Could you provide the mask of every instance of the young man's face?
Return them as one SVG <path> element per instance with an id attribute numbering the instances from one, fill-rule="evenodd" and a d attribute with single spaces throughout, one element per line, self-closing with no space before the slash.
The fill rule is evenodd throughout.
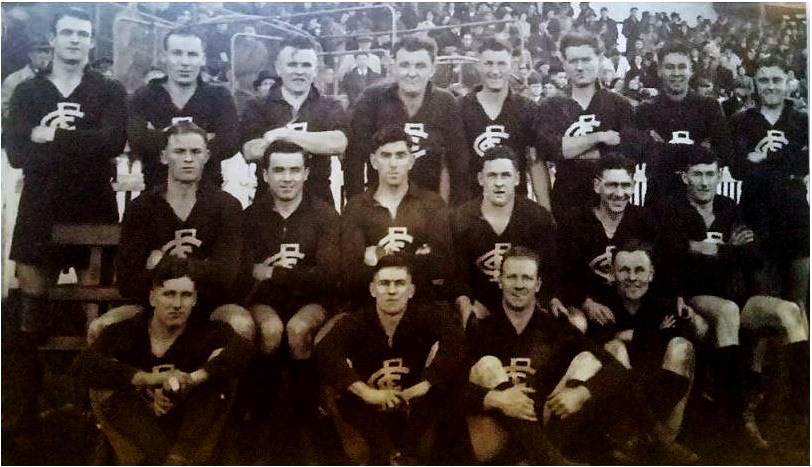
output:
<path id="1" fill-rule="evenodd" d="M 376 309 L 388 315 L 397 315 L 405 311 L 409 301 L 413 296 L 415 292 L 415 286 L 413 285 L 411 276 L 406 268 L 398 267 L 385 267 L 376 272 L 370 285 L 370 294 L 376 299 Z"/>
<path id="2" fill-rule="evenodd" d="M 712 202 L 715 196 L 717 187 L 721 177 L 718 164 L 713 163 L 711 164 L 699 164 L 691 166 L 682 174 L 682 180 L 686 185 L 688 198 L 695 203 L 700 204 L 706 204 Z"/>
<path id="3" fill-rule="evenodd" d="M 757 89 L 763 106 L 774 107 L 782 104 L 787 94 L 787 75 L 781 68 L 773 66 L 774 67 L 761 67 L 756 72 L 755 78 Z"/>
<path id="4" fill-rule="evenodd" d="M 303 153 L 272 153 L 270 156 L 269 166 L 264 173 L 264 178 L 268 185 L 274 199 L 282 201 L 291 201 L 300 198 L 302 195 L 304 183 L 308 178 L 309 172 L 305 165 Z"/>
<path id="5" fill-rule="evenodd" d="M 92 23 L 89 21 L 69 16 L 64 16 L 58 20 L 55 26 L 55 34 L 51 39 L 51 46 L 53 50 L 54 59 L 70 64 L 74 64 L 87 61 L 89 52 L 94 46 L 92 35 Z"/>
<path id="6" fill-rule="evenodd" d="M 587 45 L 573 47 L 567 47 L 563 52 L 565 70 L 573 87 L 577 87 L 581 88 L 593 85 L 597 79 L 598 75 L 599 63 L 598 56 L 593 48 Z"/>
<path id="7" fill-rule="evenodd" d="M 634 184 L 632 176 L 625 169 L 611 169 L 602 171 L 601 178 L 593 180 L 594 191 L 599 195 L 601 206 L 609 212 L 620 213 L 624 211 L 630 200 L 633 192 Z"/>
<path id="8" fill-rule="evenodd" d="M 296 95 L 308 93 L 317 74 L 317 63 L 318 58 L 314 49 L 297 49 L 288 46 L 283 48 L 279 53 L 276 59 L 275 66 L 282 83 L 282 87 L 289 92 Z"/>
<path id="9" fill-rule="evenodd" d="M 181 278 L 169 279 L 159 286 L 153 286 L 150 292 L 150 304 L 154 308 L 153 319 L 165 327 L 170 328 L 177 328 L 185 325 L 196 303 L 197 296 L 195 284 L 187 275 Z"/>
<path id="10" fill-rule="evenodd" d="M 161 158 L 162 162 L 168 166 L 169 178 L 177 182 L 188 183 L 198 182 L 202 177 L 203 169 L 209 158 L 206 142 L 203 136 L 196 133 L 184 133 L 180 134 L 175 134 L 169 137 L 166 148 L 162 151 Z"/>
<path id="11" fill-rule="evenodd" d="M 617 293 L 624 299 L 634 301 L 639 301 L 647 292 L 650 284 L 653 279 L 654 270 L 649 257 L 646 252 L 640 250 L 631 252 L 621 251 L 616 254 L 612 269 L 613 277 L 615 281 Z"/>
<path id="12" fill-rule="evenodd" d="M 563 71 L 555 73 L 551 76 L 551 82 L 557 89 L 561 90 L 565 89 L 568 83 L 567 73 Z"/>
<path id="13" fill-rule="evenodd" d="M 170 80 L 175 83 L 182 85 L 190 85 L 196 82 L 201 72 L 201 68 L 205 65 L 205 55 L 201 39 L 195 36 L 185 36 L 172 34 L 167 41 L 167 48 L 164 53 L 165 54 L 166 72 Z"/>
<path id="14" fill-rule="evenodd" d="M 538 265 L 536 261 L 531 258 L 515 257 L 509 257 L 503 261 L 499 278 L 499 285 L 503 295 L 503 303 L 513 310 L 523 310 L 534 305 L 536 300 L 535 295 L 540 289 L 541 285 L 541 281 L 538 275 Z"/>
<path id="15" fill-rule="evenodd" d="M 373 167 L 378 173 L 379 183 L 392 187 L 398 187 L 402 186 L 408 182 L 408 174 L 414 164 L 414 158 L 406 141 L 397 141 L 385 144 L 378 148 L 371 157 L 371 163 Z"/>
<path id="16" fill-rule="evenodd" d="M 428 50 L 422 49 L 411 52 L 402 48 L 397 51 L 395 58 L 395 63 L 396 75 L 399 87 L 401 91 L 407 94 L 419 95 L 425 92 L 427 84 L 434 73 L 434 67 L 433 62 Z"/>
<path id="17" fill-rule="evenodd" d="M 507 79 L 510 73 L 511 67 L 511 54 L 506 50 L 497 51 L 491 50 L 485 50 L 480 54 L 477 66 L 481 81 L 485 89 L 495 92 L 503 90 L 507 85 Z"/>
<path id="18" fill-rule="evenodd" d="M 538 98 L 542 95 L 544 90 L 543 85 L 542 83 L 534 83 L 529 85 L 529 88 L 531 93 L 534 98 Z"/>
<path id="19" fill-rule="evenodd" d="M 687 92 L 691 75 L 691 62 L 689 57 L 683 54 L 675 53 L 669 53 L 664 57 L 659 67 L 659 73 L 665 91 L 670 94 L 675 95 L 681 95 Z"/>
<path id="20" fill-rule="evenodd" d="M 479 184 L 483 187 L 483 195 L 486 202 L 496 206 L 504 206 L 513 201 L 515 194 L 515 188 L 521 182 L 518 173 L 511 160 L 507 159 L 495 159 L 484 162 L 482 170 L 479 172 L 478 177 Z"/>

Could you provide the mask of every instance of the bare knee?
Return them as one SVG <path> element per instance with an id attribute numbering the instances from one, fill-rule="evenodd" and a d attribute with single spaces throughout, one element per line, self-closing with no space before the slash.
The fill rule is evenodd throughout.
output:
<path id="1" fill-rule="evenodd" d="M 324 321 L 324 310 L 318 305 L 309 305 L 304 307 L 288 321 L 285 330 L 288 339 L 288 343 L 292 356 L 297 359 L 301 359 L 308 358 L 312 352 L 314 335 L 315 336 Z"/>
<path id="2" fill-rule="evenodd" d="M 259 335 L 259 346 L 260 350 L 263 354 L 270 355 L 274 354 L 280 347 L 284 330 L 283 324 L 274 310 L 264 305 L 257 305 L 252 308 L 252 312 L 255 320 Z"/>
<path id="3" fill-rule="evenodd" d="M 666 361 L 674 363 L 680 363 L 680 364 L 692 361 L 694 354 L 694 347 L 692 342 L 683 337 L 674 337 L 669 342 L 667 346 L 665 358 Z"/>
<path id="4" fill-rule="evenodd" d="M 224 322 L 230 325 L 236 333 L 248 341 L 253 342 L 256 332 L 254 321 L 250 313 L 244 308 L 240 306 L 232 304 L 223 305 L 215 309 L 210 318 L 212 320 Z"/>
<path id="5" fill-rule="evenodd" d="M 717 308 L 717 326 L 731 331 L 738 331 L 740 324 L 740 314 L 738 306 L 733 301 L 726 301 Z"/>
<path id="6" fill-rule="evenodd" d="M 587 380 L 600 370 L 602 366 L 601 362 L 590 352 L 581 352 L 573 359 L 570 365 L 570 369 L 567 373 L 570 379 L 574 379 Z"/>
<path id="7" fill-rule="evenodd" d="M 618 339 L 614 339 L 604 344 L 605 350 L 613 356 L 621 363 L 624 367 L 629 368 L 631 367 L 626 346 L 624 342 Z"/>
<path id="8" fill-rule="evenodd" d="M 571 307 L 567 307 L 568 315 L 568 319 L 572 325 L 578 329 L 582 333 L 586 333 L 588 325 L 588 322 L 583 312 L 579 308 Z"/>
<path id="9" fill-rule="evenodd" d="M 807 340 L 806 325 L 801 311 L 799 306 L 792 302 L 782 300 L 773 308 L 772 312 L 776 317 L 782 332 L 787 335 L 789 342 L 798 342 Z"/>
<path id="10" fill-rule="evenodd" d="M 469 381 L 479 386 L 491 389 L 495 388 L 500 384 L 510 380 L 500 360 L 494 356 L 484 356 L 473 365 L 469 373 Z"/>

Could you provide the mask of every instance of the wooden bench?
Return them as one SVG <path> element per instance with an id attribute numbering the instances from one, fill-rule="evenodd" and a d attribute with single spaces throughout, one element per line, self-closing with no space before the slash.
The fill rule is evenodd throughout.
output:
<path id="1" fill-rule="evenodd" d="M 83 283 L 67 284 L 58 284 L 51 287 L 47 295 L 51 303 L 70 302 L 83 304 L 88 324 L 98 316 L 102 306 L 106 307 L 113 303 L 126 301 L 118 292 L 113 272 L 112 260 L 120 240 L 121 228 L 119 224 L 56 224 L 52 230 L 52 243 L 56 245 L 89 247 L 90 251 L 89 269 L 83 276 Z M 86 347 L 86 336 L 52 336 L 45 345 L 41 346 L 40 350 L 80 350 Z"/>

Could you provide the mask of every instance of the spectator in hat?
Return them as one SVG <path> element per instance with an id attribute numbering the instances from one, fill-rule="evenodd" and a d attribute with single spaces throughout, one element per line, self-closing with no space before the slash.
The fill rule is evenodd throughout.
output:
<path id="1" fill-rule="evenodd" d="M 356 67 L 355 54 L 345 55 L 338 68 L 337 72 L 340 81 L 350 70 Z M 360 31 L 364 34 L 358 37 L 358 51 L 369 51 L 372 47 L 373 38 L 368 31 Z M 367 53 L 368 61 L 367 67 L 375 73 L 380 74 L 382 73 L 381 59 L 375 53 Z"/>
<path id="2" fill-rule="evenodd" d="M 13 93 L 19 84 L 33 77 L 38 73 L 45 70 L 49 66 L 51 59 L 51 47 L 47 39 L 43 37 L 36 37 L 30 44 L 28 51 L 28 62 L 25 66 L 6 77 L 2 82 L 2 114 L 4 118 L 8 116 L 8 109 L 10 100 Z"/>
<path id="3" fill-rule="evenodd" d="M 96 71 L 105 76 L 109 78 L 113 78 L 113 69 L 112 71 L 113 62 L 111 59 L 104 57 L 91 62 L 91 67 Z"/>
<path id="4" fill-rule="evenodd" d="M 735 81 L 734 90 L 731 98 L 723 102 L 722 105 L 725 115 L 729 117 L 741 110 L 745 109 L 745 110 L 755 106 L 755 102 L 753 98 L 754 91 L 752 78 L 745 76 L 738 76 Z"/>
<path id="5" fill-rule="evenodd" d="M 267 96 L 271 88 L 276 82 L 279 79 L 273 73 L 268 70 L 261 70 L 258 74 L 257 78 L 252 83 L 254 89 L 258 97 L 263 98 Z"/>

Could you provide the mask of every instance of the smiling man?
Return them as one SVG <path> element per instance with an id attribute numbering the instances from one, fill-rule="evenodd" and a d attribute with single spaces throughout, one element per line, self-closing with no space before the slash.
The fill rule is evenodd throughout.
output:
<path id="1" fill-rule="evenodd" d="M 649 139 L 643 151 L 646 156 L 648 183 L 645 203 L 653 203 L 664 197 L 683 194 L 685 190 L 678 173 L 685 161 L 679 160 L 672 145 L 703 145 L 712 149 L 718 156 L 723 165 L 727 163 L 732 153 L 731 137 L 719 102 L 713 98 L 698 95 L 690 90 L 689 83 L 693 73 L 690 50 L 686 45 L 676 42 L 667 44 L 658 51 L 658 70 L 662 91 L 657 97 L 639 104 L 635 116 L 636 126 L 648 134 Z"/>
<path id="2" fill-rule="evenodd" d="M 597 37 L 589 33 L 571 32 L 562 38 L 560 47 L 565 69 L 571 85 L 570 95 L 546 99 L 539 105 L 537 123 L 537 152 L 546 160 L 556 162 L 556 179 L 552 193 L 552 212 L 558 220 L 563 219 L 568 210 L 591 205 L 595 198 L 590 181 L 598 160 L 611 151 L 617 151 L 630 156 L 635 154 L 636 133 L 632 127 L 632 106 L 626 99 L 599 86 L 599 58 L 602 53 L 602 45 Z"/>
<path id="3" fill-rule="evenodd" d="M 470 193 L 469 150 L 465 140 L 459 108 L 451 93 L 434 87 L 430 82 L 435 70 L 435 47 L 433 43 L 414 37 L 406 37 L 393 47 L 395 82 L 376 85 L 365 90 L 356 102 L 352 117 L 352 134 L 344 163 L 345 186 L 348 198 L 363 191 L 366 186 L 373 187 L 377 182 L 376 175 L 367 164 L 367 159 L 376 149 L 371 137 L 381 128 L 389 126 L 399 126 L 409 135 L 408 143 L 415 162 L 411 181 L 422 188 L 439 194 L 447 201 L 455 205 L 467 200 Z M 368 181 L 364 182 L 364 170 L 366 164 Z M 443 175 L 447 171 L 448 181 Z"/>
<path id="4" fill-rule="evenodd" d="M 472 176 L 480 171 L 484 154 L 489 148 L 497 146 L 509 146 L 517 156 L 520 182 L 514 190 L 521 195 L 526 195 L 527 189 L 528 161 L 534 191 L 540 204 L 549 209 L 549 194 L 550 184 L 549 175 L 542 161 L 536 162 L 533 131 L 536 117 L 536 107 L 529 99 L 513 92 L 509 85 L 511 70 L 513 48 L 509 43 L 493 38 L 488 38 L 480 45 L 477 68 L 482 84 L 475 87 L 471 93 L 459 99 L 460 113 L 463 119 L 466 140 L 472 156 L 469 166 Z M 478 192 L 481 188 L 476 180 L 472 180 L 473 192 Z"/>
<path id="5" fill-rule="evenodd" d="M 74 369 L 82 381 L 92 389 L 105 391 L 91 392 L 94 408 L 105 433 L 112 431 L 111 442 L 122 464 L 175 465 L 205 464 L 212 461 L 212 456 L 228 417 L 234 394 L 233 381 L 251 355 L 251 344 L 239 337 L 225 324 L 207 321 L 190 320 L 196 309 L 198 290 L 189 260 L 167 256 L 154 268 L 149 296 L 150 311 L 106 328 L 98 340 L 77 359 Z M 131 457 L 133 444 L 137 449 L 135 457 Z"/>
<path id="6" fill-rule="evenodd" d="M 142 158 L 146 189 L 166 184 L 166 168 L 160 161 L 163 139 L 162 131 L 178 121 L 191 121 L 206 131 L 210 150 L 210 159 L 205 168 L 203 182 L 218 187 L 222 183 L 220 162 L 233 156 L 239 149 L 236 108 L 232 97 L 226 87 L 208 85 L 200 77 L 202 67 L 206 64 L 205 43 L 201 35 L 190 28 L 180 28 L 169 32 L 164 38 L 161 58 L 165 73 L 163 77 L 154 79 L 135 92 L 130 100 L 128 122 L 128 137 L 132 152 Z"/>
<path id="7" fill-rule="evenodd" d="M 303 37 L 296 36 L 282 41 L 274 64 L 276 73 L 280 79 L 270 90 L 266 98 L 250 100 L 241 117 L 240 130 L 244 156 L 249 162 L 261 159 L 267 147 L 275 141 L 293 143 L 303 148 L 312 158 L 309 175 L 305 187 L 306 191 L 313 196 L 330 204 L 334 203 L 330 185 L 330 156 L 343 154 L 347 146 L 346 127 L 346 116 L 340 103 L 335 99 L 321 95 L 313 82 L 318 73 L 318 57 L 314 43 Z M 260 182 L 257 189 L 257 197 L 267 189 L 258 163 L 257 168 L 257 178 Z"/>
<path id="8" fill-rule="evenodd" d="M 44 331 L 48 324 L 46 291 L 56 282 L 61 269 L 75 266 L 81 279 L 89 261 L 89 250 L 81 248 L 54 247 L 51 243 L 51 227 L 57 223 L 116 223 L 118 218 L 114 193 L 110 184 L 111 160 L 120 154 L 126 142 L 126 92 L 120 84 L 86 68 L 90 51 L 94 47 L 93 26 L 89 16 L 82 9 L 66 8 L 56 14 L 51 27 L 50 45 L 53 49 L 53 60 L 51 68 L 20 84 L 11 96 L 8 123 L 2 130 L 10 165 L 22 170 L 25 179 L 11 245 L 10 258 L 16 262 L 16 272 L 22 294 L 20 330 L 32 337 Z"/>

